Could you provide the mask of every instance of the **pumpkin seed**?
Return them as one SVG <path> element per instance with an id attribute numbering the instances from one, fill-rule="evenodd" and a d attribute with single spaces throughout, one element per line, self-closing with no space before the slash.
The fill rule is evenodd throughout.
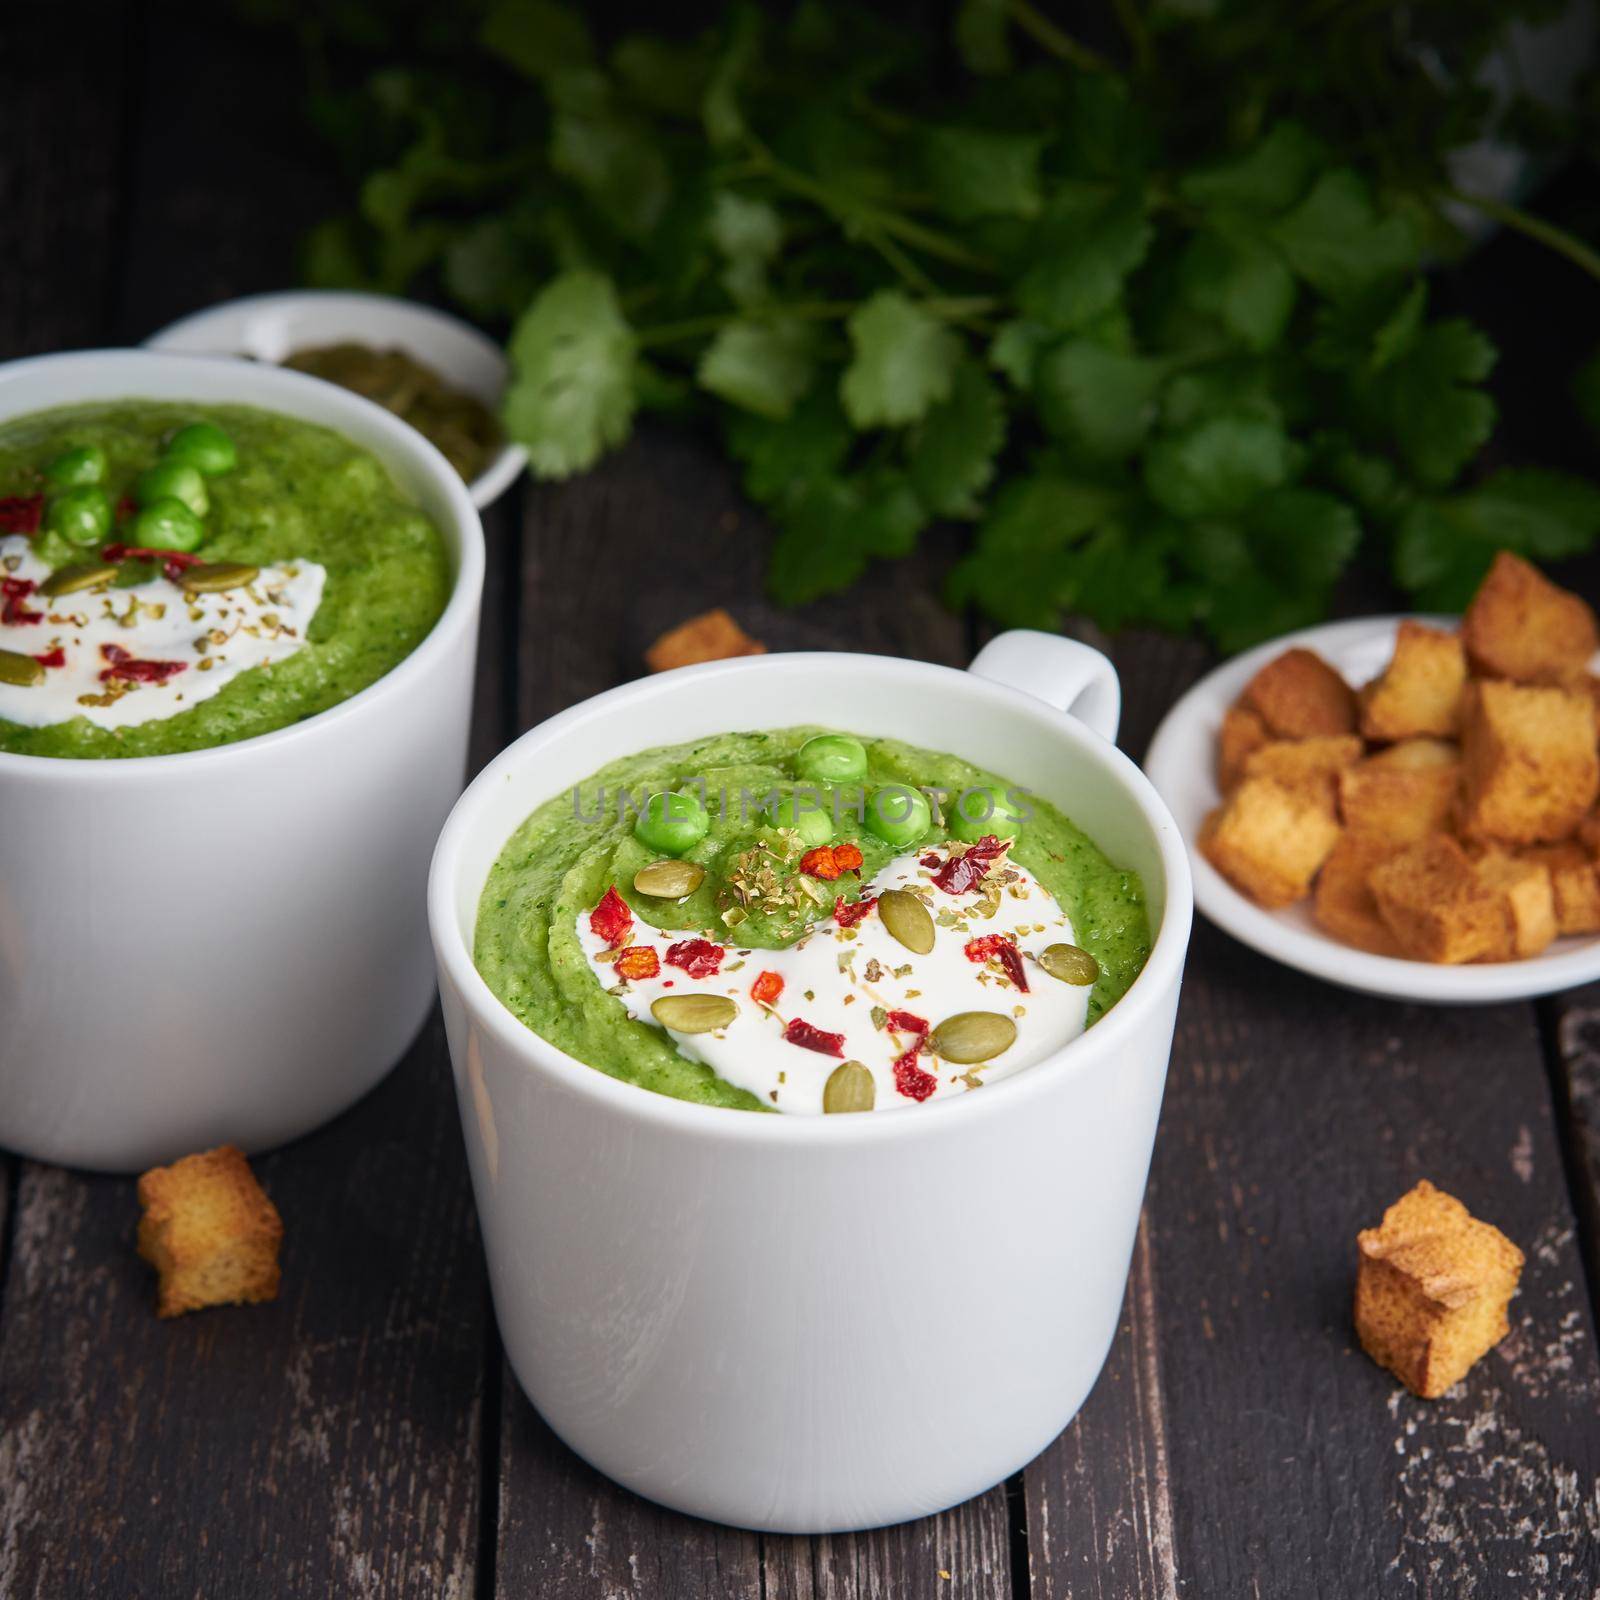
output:
<path id="1" fill-rule="evenodd" d="M 727 1026 L 737 1015 L 738 1007 L 730 997 L 701 993 L 660 997 L 652 1003 L 652 1014 L 663 1027 L 685 1034 L 707 1033 Z"/>
<path id="2" fill-rule="evenodd" d="M 692 893 L 701 886 L 706 876 L 704 868 L 696 863 L 679 860 L 665 859 L 650 863 L 635 875 L 633 886 L 640 894 L 659 899 L 679 899 Z"/>
<path id="3" fill-rule="evenodd" d="M 933 949 L 935 938 L 933 918 L 923 903 L 914 893 L 903 890 L 887 890 L 880 895 L 878 906 L 879 914 L 884 926 L 894 939 L 914 954 L 925 955 Z"/>
<path id="4" fill-rule="evenodd" d="M 1004 1052 L 1016 1040 L 1017 1030 L 1012 1018 L 999 1013 L 970 1011 L 956 1014 L 944 1020 L 933 1030 L 932 1041 L 937 1054 L 950 1062 L 963 1065 L 984 1062 Z"/>
<path id="5" fill-rule="evenodd" d="M 52 598 L 92 588 L 115 577 L 118 569 L 114 565 L 99 563 L 80 563 L 59 568 L 40 584 L 38 592 L 43 596 Z"/>
<path id="6" fill-rule="evenodd" d="M 0 649 L 0 683 L 21 687 L 35 686 L 44 679 L 46 669 L 31 655 Z"/>
<path id="7" fill-rule="evenodd" d="M 871 1071 L 858 1061 L 851 1060 L 841 1064 L 833 1070 L 825 1084 L 823 1099 L 824 1113 L 846 1113 L 872 1110 L 875 1102 L 875 1084 Z"/>
<path id="8" fill-rule="evenodd" d="M 183 572 L 179 580 L 183 588 L 191 592 L 218 592 L 243 586 L 255 580 L 259 575 L 259 567 L 242 563 L 218 562 L 197 564 Z"/>
<path id="9" fill-rule="evenodd" d="M 1045 948 L 1038 956 L 1038 963 L 1048 974 L 1062 982 L 1077 986 L 1093 985 L 1098 979 L 1101 971 L 1098 961 L 1088 952 L 1071 943 L 1058 943 Z"/>

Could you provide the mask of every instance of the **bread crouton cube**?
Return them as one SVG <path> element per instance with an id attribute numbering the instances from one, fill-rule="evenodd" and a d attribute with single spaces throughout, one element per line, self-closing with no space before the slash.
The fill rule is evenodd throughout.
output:
<path id="1" fill-rule="evenodd" d="M 1364 1351 L 1421 1398 L 1438 1398 L 1509 1332 L 1508 1306 L 1518 1283 L 1525 1256 L 1496 1227 L 1477 1219 L 1457 1200 L 1424 1180 L 1386 1210 L 1380 1227 L 1359 1232 L 1354 1318 L 1358 1339 Z"/>
<path id="2" fill-rule="evenodd" d="M 1580 842 L 1569 841 L 1553 845 L 1532 847 L 1519 852 L 1522 858 L 1543 867 L 1551 877 L 1555 925 L 1559 935 L 1600 933 L 1600 877 L 1593 854 Z"/>
<path id="3" fill-rule="evenodd" d="M 1471 686 L 1465 698 L 1463 734 L 1464 798 L 1461 816 L 1463 830 L 1474 837 L 1516 844 L 1548 842 L 1564 839 L 1576 829 L 1600 793 L 1600 765 L 1591 706 L 1586 693 L 1484 680 Z"/>
<path id="4" fill-rule="evenodd" d="M 1356 695 L 1330 665 L 1309 649 L 1291 648 L 1272 660 L 1257 672 L 1243 691 L 1240 702 L 1260 716 L 1274 737 L 1292 739 L 1353 734 L 1357 731 Z"/>
<path id="5" fill-rule="evenodd" d="M 1287 788 L 1299 789 L 1315 798 L 1333 814 L 1336 806 L 1336 786 L 1339 773 L 1360 759 L 1364 749 L 1359 738 L 1352 736 L 1322 736 L 1299 740 L 1277 740 L 1268 742 L 1249 754 L 1244 761 L 1243 776 L 1269 779 Z"/>
<path id="6" fill-rule="evenodd" d="M 1342 820 L 1351 831 L 1383 838 L 1395 844 L 1412 844 L 1447 828 L 1456 810 L 1462 772 L 1459 748 L 1448 741 L 1420 738 L 1401 742 L 1342 771 L 1339 776 L 1339 801 Z"/>
<path id="7" fill-rule="evenodd" d="M 1501 550 L 1464 615 L 1461 632 L 1468 656 L 1478 674 L 1523 683 L 1568 684 L 1583 674 L 1600 645 L 1595 614 L 1584 600 L 1552 583 L 1532 565 L 1510 552 Z"/>
<path id="8" fill-rule="evenodd" d="M 224 1146 L 143 1173 L 136 1188 L 143 1212 L 138 1229 L 138 1252 L 159 1274 L 157 1315 L 164 1318 L 215 1305 L 270 1301 L 277 1296 L 280 1274 L 278 1255 L 283 1229 L 278 1213 L 254 1177 L 240 1149 Z"/>
<path id="9" fill-rule="evenodd" d="M 1414 959 L 1449 964 L 1504 957 L 1509 941 L 1505 913 L 1499 898 L 1481 885 L 1469 858 L 1455 840 L 1445 835 L 1435 835 L 1396 854 L 1373 869 L 1368 880 L 1379 911 L 1406 956 Z"/>
<path id="10" fill-rule="evenodd" d="M 1481 885 L 1500 900 L 1506 921 L 1507 947 L 1500 959 L 1521 959 L 1539 954 L 1557 937 L 1558 928 L 1552 875 L 1543 863 L 1491 849 L 1475 862 L 1475 871 Z"/>
<path id="11" fill-rule="evenodd" d="M 1591 812 L 1579 825 L 1576 831 L 1576 840 L 1600 863 L 1600 812 Z"/>
<path id="12" fill-rule="evenodd" d="M 1243 776 L 1244 763 L 1252 752 L 1271 741 L 1272 736 L 1258 714 L 1242 705 L 1235 705 L 1225 713 L 1219 733 L 1218 748 L 1218 787 L 1225 796 Z"/>
<path id="13" fill-rule="evenodd" d="M 1371 871 L 1396 852 L 1397 846 L 1385 838 L 1345 831 L 1317 875 L 1313 904 L 1314 919 L 1326 932 L 1348 944 L 1375 954 L 1399 957 L 1402 953 L 1399 943 L 1380 914 L 1368 881 Z"/>
<path id="14" fill-rule="evenodd" d="M 1360 729 L 1365 738 L 1384 742 L 1430 736 L 1450 739 L 1459 728 L 1461 694 L 1467 679 L 1466 654 L 1460 637 L 1409 620 L 1400 623 L 1392 659 L 1382 675 L 1359 691 Z"/>
<path id="15" fill-rule="evenodd" d="M 726 610 L 719 607 L 693 617 L 658 637 L 645 652 L 644 660 L 652 672 L 661 672 L 689 665 L 767 652 L 766 646 L 746 633 Z"/>
<path id="16" fill-rule="evenodd" d="M 1199 839 L 1201 851 L 1224 877 L 1263 906 L 1277 909 L 1307 896 L 1314 875 L 1338 840 L 1340 829 L 1330 812 L 1316 798 L 1265 779 L 1249 778 L 1240 783 L 1226 803 L 1207 818 Z"/>

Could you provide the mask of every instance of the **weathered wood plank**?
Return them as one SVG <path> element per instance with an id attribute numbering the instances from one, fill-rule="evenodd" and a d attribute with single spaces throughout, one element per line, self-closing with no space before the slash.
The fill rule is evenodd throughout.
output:
<path id="1" fill-rule="evenodd" d="M 1591 1303 L 1600 1315 L 1600 984 L 1592 984 L 1547 1002 L 1548 1040 L 1554 1051 L 1555 1090 L 1586 1265 Z"/>
<path id="2" fill-rule="evenodd" d="M 647 428 L 624 452 L 570 485 L 530 487 L 525 510 L 519 716 L 524 725 L 643 671 L 642 650 L 658 633 L 710 605 L 725 604 L 748 630 L 775 649 L 850 648 L 959 663 L 966 658 L 965 628 L 935 600 L 936 548 L 925 565 L 878 571 L 855 594 L 787 613 L 763 599 L 760 584 L 766 531 L 706 442 L 686 433 Z M 503 1595 L 686 1597 L 757 1594 L 764 1555 L 767 1592 L 793 1600 L 811 1597 L 956 1594 L 995 1600 L 1011 1595 L 1005 1498 L 999 1490 L 947 1515 L 888 1532 L 824 1540 L 763 1539 L 661 1513 L 579 1465 L 539 1421 L 506 1369 L 496 1584 Z"/>

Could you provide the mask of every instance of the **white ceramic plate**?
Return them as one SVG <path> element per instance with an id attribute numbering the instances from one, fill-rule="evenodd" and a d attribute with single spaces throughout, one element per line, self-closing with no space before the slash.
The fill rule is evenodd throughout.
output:
<path id="1" fill-rule="evenodd" d="M 457 318 L 427 306 L 398 298 L 355 292 L 301 291 L 266 294 L 235 300 L 198 312 L 166 327 L 143 341 L 146 348 L 191 354 L 249 357 L 279 364 L 296 348 L 347 341 L 398 349 L 433 368 L 450 383 L 497 411 L 510 371 L 503 351 L 481 332 Z M 506 444 L 468 488 L 474 505 L 481 511 L 506 490 L 527 463 L 522 447 Z"/>
<path id="2" fill-rule="evenodd" d="M 1443 1004 L 1489 1003 L 1556 992 L 1600 977 L 1600 937 L 1563 937 L 1537 958 L 1503 963 L 1445 966 L 1377 955 L 1358 950 L 1328 936 L 1313 921 L 1307 901 L 1280 911 L 1266 911 L 1231 886 L 1201 854 L 1196 843 L 1203 818 L 1221 799 L 1216 780 L 1216 741 L 1223 715 L 1258 669 L 1288 647 L 1302 646 L 1316 651 L 1356 687 L 1381 673 L 1391 655 L 1400 617 L 1376 617 L 1339 622 L 1281 637 L 1224 664 L 1194 686 L 1169 712 L 1154 737 L 1145 764 L 1146 772 L 1175 817 L 1193 862 L 1196 907 L 1210 920 L 1242 942 L 1277 961 L 1350 989 L 1392 997 Z M 1424 616 L 1414 620 L 1453 629 L 1459 618 Z"/>

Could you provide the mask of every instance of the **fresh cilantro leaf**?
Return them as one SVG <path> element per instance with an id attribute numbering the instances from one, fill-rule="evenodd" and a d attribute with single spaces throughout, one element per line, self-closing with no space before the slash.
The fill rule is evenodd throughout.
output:
<path id="1" fill-rule="evenodd" d="M 582 15 L 569 7 L 546 0 L 495 0 L 483 21 L 479 36 L 485 47 L 529 78 L 546 79 L 559 72 L 592 66 L 594 58 L 593 44 Z"/>
<path id="2" fill-rule="evenodd" d="M 1347 300 L 1324 302 L 1317 310 L 1311 340 L 1307 349 L 1308 359 L 1326 369 L 1359 372 L 1378 372 L 1411 349 L 1423 324 L 1427 298 L 1427 285 L 1419 278 L 1409 283 L 1381 282 Z"/>
<path id="3" fill-rule="evenodd" d="M 1419 261 L 1418 241 L 1407 217 L 1397 214 L 1381 215 L 1365 179 L 1349 168 L 1327 172 L 1298 205 L 1268 228 L 1297 274 L 1319 291 L 1336 299 L 1348 298 L 1384 280 L 1413 272 Z"/>
<path id="4" fill-rule="evenodd" d="M 662 220 L 671 196 L 672 180 L 666 159 L 647 122 L 619 106 L 600 74 L 585 71 L 562 74 L 550 84 L 554 111 L 549 156 L 551 168 L 578 183 L 601 214 L 622 234 L 642 238 Z"/>
<path id="5" fill-rule="evenodd" d="M 1170 432 L 1181 431 L 1217 414 L 1252 415 L 1279 427 L 1285 426 L 1285 408 L 1277 393 L 1277 370 L 1265 360 L 1241 357 L 1227 357 L 1175 372 L 1161 396 L 1161 425 Z"/>
<path id="6" fill-rule="evenodd" d="M 925 130 L 920 140 L 919 151 L 925 181 L 938 209 L 960 223 L 987 216 L 1036 217 L 1043 201 L 1038 162 L 1047 140 L 1043 135 L 999 133 L 964 127 L 942 127 Z"/>
<path id="7" fill-rule="evenodd" d="M 853 439 L 852 428 L 839 403 L 834 383 L 822 382 L 813 387 L 782 423 L 743 411 L 730 412 L 726 419 L 726 435 L 731 453 L 745 465 L 745 489 L 757 502 L 780 508 L 796 500 L 811 484 L 837 475 L 847 459 Z"/>
<path id="8" fill-rule="evenodd" d="M 707 233 L 726 261 L 721 280 L 730 297 L 741 306 L 755 305 L 770 298 L 767 279 L 768 267 L 778 256 L 783 244 L 783 224 L 779 212 L 770 202 L 722 189 L 714 195 L 706 225 Z"/>
<path id="9" fill-rule="evenodd" d="M 1233 582 L 1212 587 L 1203 611 L 1206 627 L 1219 649 L 1227 653 L 1238 652 L 1285 633 L 1310 626 L 1326 614 L 1327 595 L 1319 590 L 1286 588 L 1260 571 L 1246 570 Z"/>
<path id="10" fill-rule="evenodd" d="M 734 145 L 745 136 L 746 122 L 739 98 L 747 74 L 759 51 L 762 15 L 751 5 L 742 3 L 734 6 L 728 15 L 724 39 L 703 98 L 701 112 L 706 135 L 712 147 L 720 149 Z"/>
<path id="11" fill-rule="evenodd" d="M 1291 485 L 1264 494 L 1249 507 L 1244 516 L 1250 547 L 1261 569 L 1287 587 L 1319 590 L 1319 598 L 1325 602 L 1326 592 L 1353 557 L 1361 540 L 1361 525 L 1352 507 L 1329 493 Z"/>
<path id="12" fill-rule="evenodd" d="M 1244 233 L 1212 231 L 1199 232 L 1185 249 L 1179 265 L 1179 277 L 1189 303 L 1197 311 L 1216 320 L 1251 351 L 1269 350 L 1281 340 L 1295 306 L 1296 287 L 1293 275 L 1276 249 Z"/>
<path id="13" fill-rule="evenodd" d="M 954 36 L 957 49 L 967 68 L 978 75 L 997 76 L 1011 71 L 1012 61 L 1009 33 L 1010 17 L 1005 0 L 962 0 L 954 24 Z"/>
<path id="14" fill-rule="evenodd" d="M 779 512 L 779 531 L 773 547 L 767 582 L 774 597 L 786 604 L 801 604 L 848 585 L 861 575 L 871 558 L 905 556 L 913 548 L 917 534 L 927 522 L 927 514 L 902 474 L 882 471 L 846 479 L 819 479 Z"/>
<path id="15" fill-rule="evenodd" d="M 1068 332 L 1076 330 L 1114 305 L 1130 272 L 1143 260 L 1153 237 L 1142 192 L 1130 189 L 1107 196 L 1099 185 L 1065 184 L 1058 189 L 1036 226 L 1029 254 L 1032 262 L 1017 284 L 1017 301 L 1026 315 Z"/>
<path id="16" fill-rule="evenodd" d="M 1408 353 L 1379 373 L 1364 390 L 1378 428 L 1391 438 L 1414 475 L 1424 486 L 1443 487 L 1452 482 L 1491 434 L 1496 412 L 1492 398 L 1472 386 L 1486 377 L 1497 359 L 1493 344 L 1470 323 L 1458 318 L 1431 324 L 1416 337 Z"/>
<path id="17" fill-rule="evenodd" d="M 532 469 L 539 477 L 560 478 L 590 467 L 604 451 L 623 441 L 629 430 L 635 401 L 633 332 L 621 313 L 612 280 L 596 272 L 582 271 L 559 275 L 538 295 L 514 327 L 509 346 L 512 376 L 501 410 L 508 434 L 527 448 Z"/>
<path id="18" fill-rule="evenodd" d="M 809 386 L 813 375 L 814 329 L 791 318 L 759 322 L 734 320 L 717 333 L 700 358 L 696 374 L 699 385 L 735 405 L 779 421 L 788 415 Z"/>
<path id="19" fill-rule="evenodd" d="M 972 517 L 979 510 L 975 498 L 990 482 L 1005 434 L 1005 409 L 999 390 L 978 363 L 968 357 L 959 365 L 950 397 L 931 408 L 916 431 L 908 460 L 908 477 L 922 503 L 937 516 Z"/>
<path id="20" fill-rule="evenodd" d="M 1200 208 L 1272 215 L 1285 210 L 1302 197 L 1325 157 L 1320 143 L 1299 123 L 1285 121 L 1275 124 L 1262 139 L 1241 154 L 1195 169 L 1180 180 L 1179 191 L 1184 199 Z"/>
<path id="21" fill-rule="evenodd" d="M 1410 495 L 1393 460 L 1387 456 L 1363 450 L 1346 434 L 1327 434 L 1318 439 L 1319 473 L 1350 498 L 1366 516 L 1385 523 L 1392 522 L 1406 510 Z"/>
<path id="22" fill-rule="evenodd" d="M 657 112 L 683 119 L 698 117 L 708 84 L 710 69 L 705 50 L 698 44 L 685 45 L 642 34 L 632 34 L 622 40 L 612 54 L 611 63 L 618 79 L 641 104 Z"/>
<path id="23" fill-rule="evenodd" d="M 1167 371 L 1163 363 L 1113 350 L 1098 342 L 1082 338 L 1061 340 L 1039 359 L 1035 372 L 1035 387 L 1040 416 L 1046 428 L 1087 458 L 1098 461 L 1122 460 L 1139 448 L 1154 417 L 1156 397 Z"/>
<path id="24" fill-rule="evenodd" d="M 1130 94 L 1127 84 L 1115 75 L 1103 74 L 1073 74 L 1066 82 L 1061 118 L 1063 136 L 1059 147 L 1066 171 L 1075 177 L 1131 184 L 1142 181 L 1145 167 L 1159 154 L 1147 107 Z"/>
<path id="25" fill-rule="evenodd" d="M 1240 511 L 1263 492 L 1283 484 L 1291 472 L 1290 442 L 1281 426 L 1261 416 L 1218 415 L 1196 422 L 1184 431 L 1155 438 L 1144 456 L 1145 485 L 1154 500 L 1173 515 L 1188 518 L 1226 515 Z"/>
<path id="26" fill-rule="evenodd" d="M 850 315 L 847 325 L 854 356 L 841 381 L 840 392 L 846 411 L 858 429 L 918 421 L 932 405 L 949 397 L 962 343 L 943 323 L 895 289 L 878 292 Z"/>
<path id="27" fill-rule="evenodd" d="M 1035 366 L 1039 352 L 1056 337 L 1054 330 L 1042 324 L 1024 319 L 1015 319 L 1001 325 L 989 347 L 988 358 L 990 366 L 1002 372 L 1018 390 L 1029 391 L 1033 386 Z"/>

